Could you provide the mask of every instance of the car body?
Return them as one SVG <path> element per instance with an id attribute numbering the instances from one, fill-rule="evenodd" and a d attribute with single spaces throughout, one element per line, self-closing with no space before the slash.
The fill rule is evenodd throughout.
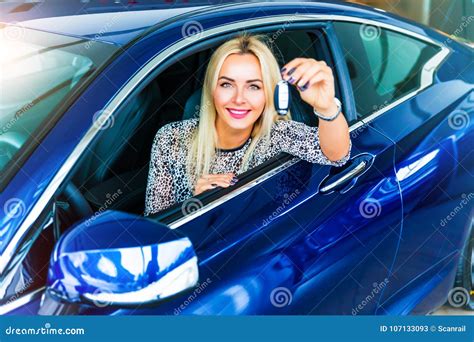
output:
<path id="1" fill-rule="evenodd" d="M 177 5 L 156 3 L 128 5 L 38 3 L 20 11 L 10 4 L 2 19 L 11 36 L 48 45 L 46 49 L 69 49 L 66 56 L 55 56 L 55 60 L 66 59 L 75 69 L 65 76 L 69 88 L 31 129 L 25 139 L 4 133 L 6 160 L 2 165 L 0 260 L 2 314 L 38 314 L 47 282 L 45 273 L 50 266 L 50 285 L 61 250 L 57 241 L 78 227 L 116 222 L 125 235 L 158 221 L 191 241 L 198 261 L 199 280 L 184 291 L 172 294 L 171 299 L 147 305 L 97 305 L 75 302 L 75 314 L 203 314 L 207 315 L 270 314 L 428 314 L 446 302 L 457 282 L 459 264 L 467 268 L 464 256 L 472 232 L 474 155 L 473 150 L 474 77 L 473 50 L 437 32 L 382 11 L 352 4 L 325 2 L 222 2 L 218 4 L 190 2 Z M 349 123 L 353 147 L 350 161 L 342 168 L 313 164 L 284 154 L 244 174 L 235 188 L 213 190 L 149 218 L 142 217 L 148 163 L 136 162 L 142 169 L 126 169 L 138 153 L 148 160 L 153 136 L 162 124 L 174 118 L 158 119 L 146 125 L 128 125 L 131 116 L 153 105 L 153 95 L 166 93 L 166 83 L 178 82 L 168 68 L 182 77 L 175 63 L 217 44 L 241 30 L 268 34 L 275 44 L 282 44 L 285 59 L 307 52 L 300 44 L 290 45 L 299 32 L 309 32 L 318 43 L 317 56 L 323 56 L 333 69 L 338 83 L 336 90 Z M 144 126 L 148 129 L 140 149 L 126 149 L 118 137 L 141 139 L 136 132 Z M 27 101 L 5 118 L 7 124 L 40 105 Z M 189 80 L 181 94 L 188 100 L 198 87 Z M 149 85 L 163 73 L 159 90 Z M 177 111 L 189 110 L 181 100 L 176 100 Z M 80 217 L 82 224 L 71 218 L 68 208 L 74 208 L 74 218 Z M 123 265 L 133 263 L 124 253 Z M 112 244 L 115 236 L 101 236 Z M 129 212 L 131 216 L 122 216 L 113 211 Z M 361 50 L 368 56 L 363 63 Z"/>

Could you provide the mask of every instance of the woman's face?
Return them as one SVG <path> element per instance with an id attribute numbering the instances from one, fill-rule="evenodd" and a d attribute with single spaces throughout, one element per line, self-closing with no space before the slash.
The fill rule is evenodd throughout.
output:
<path id="1" fill-rule="evenodd" d="M 217 112 L 217 125 L 225 129 L 242 130 L 247 130 L 252 127 L 255 122 L 262 113 L 265 107 L 265 94 L 263 86 L 263 80 L 259 60 L 252 54 L 231 54 L 225 60 L 219 73 L 216 87 L 213 94 L 214 102 Z"/>

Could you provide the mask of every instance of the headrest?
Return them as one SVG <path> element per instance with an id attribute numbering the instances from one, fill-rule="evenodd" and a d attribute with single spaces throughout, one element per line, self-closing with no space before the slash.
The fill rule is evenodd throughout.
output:
<path id="1" fill-rule="evenodd" d="M 199 110 L 201 101 L 202 89 L 203 88 L 198 88 L 188 99 L 185 105 L 183 117 L 183 120 L 194 118 L 198 118 L 199 116 Z"/>

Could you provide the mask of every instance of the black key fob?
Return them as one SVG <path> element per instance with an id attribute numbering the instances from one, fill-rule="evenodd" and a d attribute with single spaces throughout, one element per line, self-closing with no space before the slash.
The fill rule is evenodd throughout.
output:
<path id="1" fill-rule="evenodd" d="M 290 104 L 290 91 L 288 82 L 284 80 L 280 80 L 277 84 L 275 88 L 274 95 L 274 105 L 276 110 L 279 115 L 284 116 L 288 113 L 288 111 Z"/>

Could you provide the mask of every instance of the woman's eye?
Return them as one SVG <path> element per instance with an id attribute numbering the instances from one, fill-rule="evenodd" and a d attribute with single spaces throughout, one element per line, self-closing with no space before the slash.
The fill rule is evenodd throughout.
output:
<path id="1" fill-rule="evenodd" d="M 260 90 L 261 88 L 257 85 L 252 85 L 249 87 L 253 90 Z"/>
<path id="2" fill-rule="evenodd" d="M 221 83 L 221 87 L 227 88 L 231 86 L 231 84 L 227 82 L 223 82 L 225 83 Z"/>

